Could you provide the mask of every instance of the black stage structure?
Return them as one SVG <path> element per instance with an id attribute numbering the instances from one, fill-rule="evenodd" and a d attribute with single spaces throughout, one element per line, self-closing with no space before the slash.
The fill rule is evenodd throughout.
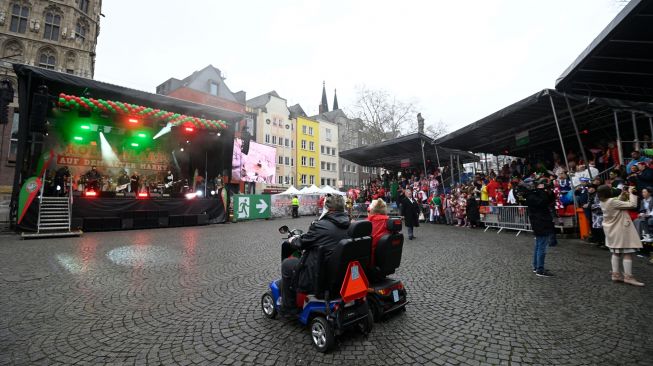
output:
<path id="1" fill-rule="evenodd" d="M 404 168 L 412 167 L 423 169 L 427 172 L 428 167 L 434 168 L 444 166 L 455 167 L 451 170 L 451 183 L 455 180 L 453 176 L 454 169 L 461 173 L 460 165 L 478 161 L 480 157 L 468 152 L 441 146 L 433 139 L 422 133 L 414 133 L 393 139 L 340 152 L 340 157 L 362 166 L 379 167 L 394 171 L 398 171 Z M 442 177 L 446 179 L 450 177 Z"/>
<path id="2" fill-rule="evenodd" d="M 148 186 L 142 186 L 131 193 L 116 193 L 116 184 L 103 184 L 112 187 L 110 191 L 98 191 L 95 196 L 87 196 L 88 186 L 73 190 L 73 183 L 68 187 L 72 201 L 72 226 L 90 230 L 108 230 L 191 225 L 226 222 L 228 203 L 222 194 L 221 179 L 230 176 L 235 133 L 245 114 L 132 89 L 35 67 L 15 64 L 14 69 L 18 77 L 19 107 L 20 118 L 17 157 L 11 204 L 12 219 L 16 220 L 18 195 L 24 180 L 36 174 L 39 157 L 51 150 L 55 151 L 54 161 L 60 167 L 68 162 L 81 160 L 105 170 L 148 169 L 153 173 Z M 38 204 L 32 204 L 21 224 L 16 226 L 16 230 L 31 231 L 37 230 Z M 161 190 L 157 193 L 154 182 L 171 169 L 178 178 L 177 183 L 166 192 L 160 183 Z M 132 140 L 131 145 L 121 142 L 136 135 L 128 125 L 134 121 L 142 126 L 143 131 L 137 134 L 146 140 L 140 145 Z M 76 136 L 68 125 L 81 127 L 94 136 L 89 144 L 79 147 L 86 137 Z M 67 156 L 72 151 L 92 152 L 91 158 L 76 159 Z M 105 153 L 119 158 L 110 164 L 105 161 Z M 131 163 L 125 163 L 120 159 L 130 155 Z M 153 156 L 160 159 L 152 162 L 145 159 Z M 75 166 L 79 170 L 89 166 Z M 185 125 L 190 132 L 184 134 Z M 182 180 L 184 187 L 177 188 Z M 71 172 L 71 182 L 76 180 Z"/>

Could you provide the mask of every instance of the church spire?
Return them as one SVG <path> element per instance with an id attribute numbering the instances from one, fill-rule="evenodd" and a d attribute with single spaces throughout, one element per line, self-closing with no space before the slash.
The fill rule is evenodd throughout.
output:
<path id="1" fill-rule="evenodd" d="M 325 82 L 323 80 L 323 89 L 322 94 L 321 103 L 319 106 L 319 114 L 321 114 L 329 111 L 327 99 L 325 86 Z"/>
<path id="2" fill-rule="evenodd" d="M 337 97 L 337 91 L 338 90 L 334 89 L 334 94 L 333 109 L 334 111 L 339 109 Z"/>

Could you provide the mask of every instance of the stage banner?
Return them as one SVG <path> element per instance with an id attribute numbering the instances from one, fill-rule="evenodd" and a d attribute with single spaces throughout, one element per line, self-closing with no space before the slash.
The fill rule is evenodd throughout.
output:
<path id="1" fill-rule="evenodd" d="M 19 194 L 18 209 L 18 217 L 17 224 L 20 224 L 24 216 L 34 199 L 38 194 L 40 190 L 42 183 L 41 179 L 37 177 L 31 177 L 26 180 L 21 189 Z"/>
<path id="2" fill-rule="evenodd" d="M 37 173 L 36 177 L 42 177 L 44 173 L 49 167 L 52 162 L 54 157 L 54 153 L 53 149 L 50 149 L 49 151 L 42 154 L 39 159 L 36 172 Z"/>
<path id="3" fill-rule="evenodd" d="M 271 202 L 270 195 L 234 195 L 234 204 L 235 220 L 267 219 L 271 217 Z"/>
<path id="4" fill-rule="evenodd" d="M 232 160 L 232 179 L 237 182 L 239 181 L 272 184 L 276 184 L 276 148 L 268 146 L 251 141 L 248 154 L 241 153 L 242 139 L 235 139 Z"/>
<path id="5" fill-rule="evenodd" d="M 287 195 L 277 194 L 272 196 L 271 200 L 272 206 L 272 217 L 278 218 L 279 217 L 290 217 L 292 212 L 292 202 L 293 195 Z M 298 196 L 300 203 L 299 210 L 299 215 L 304 216 L 317 215 L 319 210 L 318 203 L 320 195 L 309 195 L 303 194 Z"/>

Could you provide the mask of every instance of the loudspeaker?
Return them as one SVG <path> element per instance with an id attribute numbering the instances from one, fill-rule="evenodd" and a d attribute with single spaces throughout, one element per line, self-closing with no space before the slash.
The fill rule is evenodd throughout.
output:
<path id="1" fill-rule="evenodd" d="M 208 214 L 199 214 L 201 215 L 197 215 L 197 225 L 207 225 L 208 223 L 209 218 Z"/>
<path id="2" fill-rule="evenodd" d="M 50 98 L 48 94 L 35 93 L 32 98 L 32 102 L 29 121 L 30 132 L 42 133 L 46 133 L 46 120 L 48 111 L 50 107 L 49 102 Z"/>
<path id="3" fill-rule="evenodd" d="M 131 218 L 122 218 L 122 226 L 121 224 L 122 229 L 132 229 L 134 226 L 134 220 Z"/>
<path id="4" fill-rule="evenodd" d="M 198 220 L 198 216 L 196 215 L 184 215 L 183 218 L 183 226 L 193 226 L 197 225 Z"/>
<path id="5" fill-rule="evenodd" d="M 169 221 L 168 226 L 171 227 L 179 227 L 184 225 L 184 216 L 180 215 L 170 215 L 169 217 Z"/>

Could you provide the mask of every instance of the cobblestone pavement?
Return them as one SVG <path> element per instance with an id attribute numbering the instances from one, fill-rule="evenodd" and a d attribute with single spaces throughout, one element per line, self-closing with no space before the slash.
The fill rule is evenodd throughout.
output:
<path id="1" fill-rule="evenodd" d="M 407 286 L 410 303 L 406 312 L 377 325 L 367 338 L 355 332 L 342 336 L 337 349 L 325 355 L 314 352 L 307 330 L 294 321 L 263 318 L 258 303 L 269 281 L 279 276 L 279 237 L 276 228 L 287 222 L 305 229 L 310 219 L 304 218 L 185 228 L 84 234 L 82 238 L 22 241 L 13 236 L 0 236 L 0 364 L 38 365 L 43 364 L 240 364 L 275 365 L 357 364 L 548 365 L 653 365 L 653 267 L 637 259 L 633 271 L 648 287 L 636 288 L 608 281 L 610 265 L 608 252 L 571 240 L 562 240 L 559 246 L 550 250 L 547 265 L 558 277 L 538 278 L 530 270 L 533 237 L 423 224 L 416 232 L 418 239 L 406 242 L 402 265 L 396 274 Z"/>

